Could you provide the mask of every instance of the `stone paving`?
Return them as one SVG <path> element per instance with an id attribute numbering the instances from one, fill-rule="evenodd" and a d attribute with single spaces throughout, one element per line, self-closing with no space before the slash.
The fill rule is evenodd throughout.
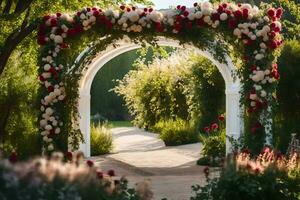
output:
<path id="1" fill-rule="evenodd" d="M 166 197 L 169 200 L 188 200 L 191 195 L 191 185 L 196 184 L 205 184 L 205 178 L 203 172 L 203 167 L 196 165 L 196 162 L 200 155 L 200 152 L 202 147 L 200 143 L 185 145 L 174 147 L 166 147 L 162 141 L 158 137 L 158 135 L 135 128 L 113 128 L 114 149 L 112 153 L 104 156 L 92 157 L 93 160 L 105 171 L 113 168 L 118 175 L 125 175 L 132 185 L 131 186 L 144 180 L 150 180 L 151 188 L 154 193 L 154 199 L 159 200 Z"/>

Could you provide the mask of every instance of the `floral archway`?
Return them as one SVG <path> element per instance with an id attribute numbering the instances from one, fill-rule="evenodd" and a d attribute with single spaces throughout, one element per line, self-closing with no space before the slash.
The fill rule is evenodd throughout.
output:
<path id="1" fill-rule="evenodd" d="M 281 27 L 279 20 L 282 15 L 282 8 L 277 9 L 267 6 L 259 9 L 248 4 L 223 3 L 214 5 L 208 2 L 196 3 L 191 9 L 184 6 L 177 6 L 177 8 L 157 11 L 151 8 L 139 8 L 132 6 L 123 5 L 115 9 L 102 10 L 96 7 L 90 8 L 85 8 L 73 15 L 57 13 L 53 15 L 48 15 L 43 18 L 38 34 L 38 42 L 41 46 L 40 69 L 39 79 L 42 86 L 40 90 L 41 98 L 41 117 L 39 123 L 44 145 L 43 152 L 58 150 L 66 151 L 69 145 L 72 149 L 78 149 L 79 143 L 84 141 L 78 125 L 78 81 L 86 65 L 96 56 L 97 52 L 105 50 L 107 46 L 127 35 L 133 42 L 145 44 L 150 43 L 156 45 L 157 36 L 176 39 L 182 43 L 190 43 L 200 49 L 204 49 L 212 53 L 215 59 L 226 64 L 225 56 L 229 54 L 237 67 L 237 76 L 241 79 L 243 86 L 241 93 L 242 97 L 241 105 L 245 106 L 245 138 L 249 146 L 266 143 L 272 145 L 272 107 L 276 101 L 275 91 L 279 74 L 277 69 L 276 60 L 282 40 L 280 35 Z M 84 55 L 82 61 L 74 61 L 80 51 L 89 44 L 90 48 Z"/>

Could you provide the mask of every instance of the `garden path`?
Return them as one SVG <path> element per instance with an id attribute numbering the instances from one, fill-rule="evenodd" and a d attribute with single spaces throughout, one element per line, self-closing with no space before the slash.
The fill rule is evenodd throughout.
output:
<path id="1" fill-rule="evenodd" d="M 154 193 L 155 200 L 159 200 L 165 197 L 169 200 L 188 200 L 191 195 L 191 185 L 196 184 L 205 184 L 205 178 L 203 172 L 203 167 L 196 165 L 196 162 L 199 157 L 202 146 L 200 143 L 170 147 L 166 147 L 163 142 L 159 139 L 157 134 L 150 133 L 134 127 L 125 128 L 112 128 L 114 144 L 114 149 L 112 153 L 104 156 L 101 156 L 90 158 L 104 170 L 114 169 L 117 175 L 125 175 L 130 182 L 132 184 L 140 182 L 144 180 L 149 180 L 151 188 Z"/>

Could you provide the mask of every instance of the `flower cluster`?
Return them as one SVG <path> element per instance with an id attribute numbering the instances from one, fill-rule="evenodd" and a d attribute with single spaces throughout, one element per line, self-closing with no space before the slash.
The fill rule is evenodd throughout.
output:
<path id="1" fill-rule="evenodd" d="M 121 178 L 115 177 L 115 170 L 109 170 L 105 173 L 90 160 L 84 162 L 83 154 L 81 152 L 75 153 L 68 152 L 66 156 L 69 162 L 64 161 L 64 155 L 59 152 L 53 152 L 50 158 L 38 158 L 27 161 L 10 163 L 4 160 L 0 160 L 0 180 L 2 184 L 1 187 L 1 196 L 5 199 L 24 199 L 24 194 L 26 194 L 26 199 L 49 199 L 49 196 L 61 196 L 62 199 L 85 199 L 87 196 L 93 199 L 133 199 L 129 197 L 135 197 L 134 199 L 152 199 L 150 198 L 139 198 L 152 193 L 148 185 L 141 190 L 130 189 L 126 186 L 128 181 L 123 177 Z"/>
<path id="2" fill-rule="evenodd" d="M 271 167 L 274 167 L 279 170 L 284 171 L 288 171 L 293 170 L 299 167 L 300 167 L 299 158 L 297 154 L 295 153 L 291 155 L 287 158 L 283 155 L 273 150 L 268 147 L 264 147 L 264 148 L 259 155 L 255 160 L 251 159 L 250 151 L 246 149 L 241 152 L 241 153 L 237 155 L 236 160 L 237 169 L 241 170 L 245 170 L 251 173 L 258 174 L 258 173 L 262 173 L 267 169 Z"/>
<path id="3" fill-rule="evenodd" d="M 39 79 L 44 88 L 46 93 L 41 101 L 41 110 L 42 114 L 40 122 L 41 134 L 43 138 L 46 150 L 51 151 L 55 149 L 53 145 L 53 137 L 61 132 L 63 122 L 59 116 L 59 112 L 56 105 L 61 104 L 64 100 L 66 95 L 64 85 L 61 80 L 63 71 L 65 67 L 58 58 L 59 53 L 64 49 L 69 47 L 66 41 L 67 38 L 77 35 L 94 27 L 99 27 L 108 30 L 121 31 L 138 33 L 143 31 L 152 32 L 157 34 L 168 33 L 177 34 L 183 32 L 187 32 L 192 29 L 210 28 L 216 28 L 221 27 L 231 32 L 233 37 L 241 40 L 244 44 L 246 49 L 254 49 L 249 52 L 246 50 L 246 64 L 249 65 L 250 71 L 249 79 L 252 85 L 252 89 L 247 91 L 249 102 L 248 108 L 249 113 L 265 109 L 271 99 L 272 91 L 269 86 L 279 79 L 279 75 L 276 64 L 270 65 L 268 56 L 283 43 L 280 35 L 281 27 L 279 20 L 282 15 L 282 9 L 269 8 L 265 17 L 263 12 L 256 7 L 249 4 L 222 3 L 218 5 L 214 5 L 207 1 L 199 3 L 195 3 L 193 7 L 189 8 L 180 5 L 173 9 L 157 11 L 150 7 L 146 8 L 140 8 L 132 6 L 122 5 L 117 10 L 109 9 L 104 11 L 97 7 L 89 8 L 85 8 L 73 15 L 57 13 L 54 15 L 47 15 L 43 18 L 43 22 L 40 26 L 38 34 L 38 43 L 44 47 L 45 51 L 42 56 L 42 64 Z"/>
<path id="4" fill-rule="evenodd" d="M 207 126 L 203 128 L 203 131 L 206 133 L 214 132 L 218 131 L 219 127 L 220 127 L 218 123 L 212 123 L 211 126 Z M 219 122 L 222 123 L 226 120 L 225 119 L 224 115 L 220 115 L 218 118 Z"/>

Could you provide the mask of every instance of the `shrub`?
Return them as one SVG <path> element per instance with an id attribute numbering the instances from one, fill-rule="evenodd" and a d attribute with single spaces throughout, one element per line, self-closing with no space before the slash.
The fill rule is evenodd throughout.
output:
<path id="1" fill-rule="evenodd" d="M 152 129 L 156 122 L 162 120 L 180 118 L 189 121 L 193 121 L 196 126 L 203 123 L 203 118 L 210 117 L 216 118 L 218 112 L 222 112 L 224 107 L 224 82 L 221 75 L 211 62 L 204 58 L 198 55 L 194 56 L 189 52 L 177 52 L 165 59 L 154 59 L 153 63 L 146 65 L 143 61 L 139 61 L 136 70 L 132 70 L 120 81 L 118 86 L 113 90 L 118 94 L 123 96 L 130 113 L 134 118 L 133 123 L 141 128 Z"/>
<path id="2" fill-rule="evenodd" d="M 271 199 L 278 200 L 300 200 L 300 165 L 299 160 L 295 154 L 288 159 L 283 157 L 282 155 L 276 154 L 268 148 L 265 148 L 263 152 L 254 160 L 250 159 L 250 154 L 246 152 L 238 154 L 234 160 L 229 162 L 221 172 L 220 177 L 211 179 L 207 176 L 208 185 L 202 187 L 198 185 L 193 186 L 192 188 L 195 194 L 190 200 L 229 200 L 233 199 L 254 200 L 252 199 L 263 200 Z"/>
<path id="3" fill-rule="evenodd" d="M 42 199 L 49 200 L 53 199 L 70 200 L 79 199 L 118 200 L 122 199 L 135 200 L 143 199 L 139 196 L 145 196 L 146 191 L 149 195 L 149 190 L 147 187 L 144 193 L 139 193 L 134 189 L 127 188 L 127 180 L 123 178 L 119 179 L 112 177 L 115 171 L 111 170 L 106 173 L 102 172 L 98 167 L 94 166 L 93 161 L 87 161 L 86 164 L 82 163 L 83 158 L 78 154 L 73 156 L 68 154 L 70 161 L 66 163 L 62 161 L 64 156 L 60 153 L 54 153 L 50 159 L 40 158 L 25 162 L 19 163 L 11 164 L 2 160 L 0 162 L 0 199 L 28 200 L 35 199 Z M 151 198 L 142 198 L 146 200 Z"/>
<path id="4" fill-rule="evenodd" d="M 167 146 L 173 146 L 187 144 L 199 142 L 199 136 L 197 132 L 190 123 L 185 121 L 186 120 L 179 119 L 175 119 L 177 120 L 173 120 L 159 121 L 154 127 L 154 128 L 159 134 L 160 132 L 160 137 L 164 142 Z"/>
<path id="5" fill-rule="evenodd" d="M 100 155 L 108 153 L 112 150 L 113 144 L 112 134 L 110 130 L 108 129 L 106 124 L 95 126 L 93 123 L 91 126 L 91 155 L 94 156 Z"/>
<path id="6" fill-rule="evenodd" d="M 196 164 L 203 165 L 207 165 L 216 166 L 220 165 L 220 161 L 225 157 L 226 149 L 226 131 L 224 123 L 225 118 L 222 114 L 220 117 L 219 115 L 219 123 L 214 123 L 210 125 L 212 126 L 206 127 L 202 130 L 206 133 L 200 135 L 200 140 L 203 145 L 203 149 L 202 149 L 201 153 L 203 157 L 198 160 Z"/>
<path id="7" fill-rule="evenodd" d="M 280 78 L 277 90 L 278 105 L 277 110 L 275 110 L 274 130 L 275 136 L 274 136 L 276 148 L 280 149 L 283 153 L 287 147 L 292 133 L 297 133 L 297 137 L 300 137 L 300 122 L 300 81 L 299 77 L 300 71 L 300 42 L 295 40 L 291 41 L 287 41 L 282 49 L 282 53 L 278 60 L 278 66 L 280 74 Z"/>

